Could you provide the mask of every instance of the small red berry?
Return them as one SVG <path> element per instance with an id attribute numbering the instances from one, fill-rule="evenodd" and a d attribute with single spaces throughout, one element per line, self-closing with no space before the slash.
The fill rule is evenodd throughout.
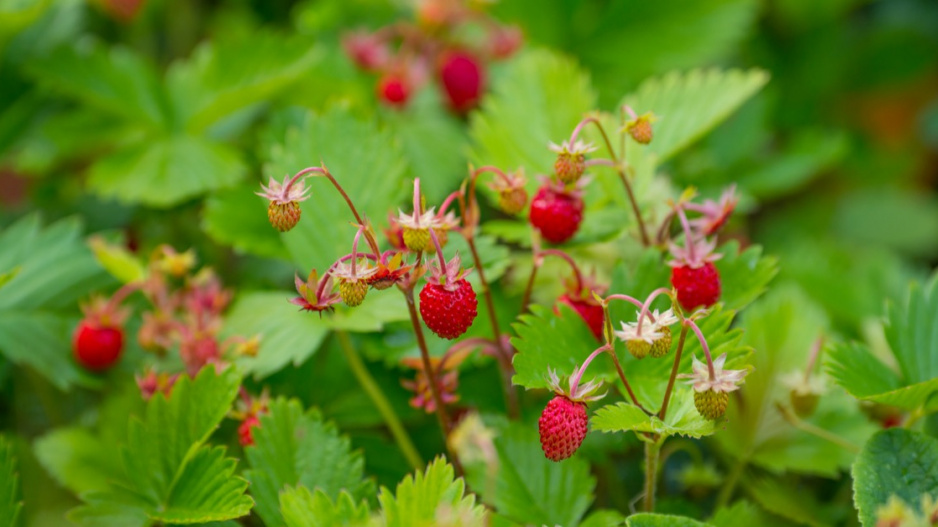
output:
<path id="1" fill-rule="evenodd" d="M 575 402 L 563 395 L 556 395 L 546 406 L 539 420 L 539 429 L 541 445 L 546 457 L 553 461 L 560 461 L 573 455 L 583 442 L 588 430 L 588 418 L 585 403 Z"/>
<path id="2" fill-rule="evenodd" d="M 243 446 L 249 446 L 254 445 L 253 432 L 253 428 L 261 426 L 258 416 L 255 414 L 249 414 L 241 423 L 238 428 L 239 443 Z"/>
<path id="3" fill-rule="evenodd" d="M 466 113 L 477 105 L 481 95 L 485 81 L 483 68 L 477 58 L 465 52 L 455 51 L 445 55 L 439 70 L 439 77 L 450 107 L 455 113 Z"/>
<path id="4" fill-rule="evenodd" d="M 593 333 L 597 340 L 602 340 L 604 319 L 604 313 L 601 305 L 591 301 L 571 298 L 565 294 L 559 298 L 559 302 L 565 303 L 573 308 L 581 317 Z"/>
<path id="5" fill-rule="evenodd" d="M 388 74 L 381 78 L 378 83 L 377 88 L 379 97 L 382 102 L 392 107 L 401 108 L 406 105 L 410 95 L 410 89 L 408 83 L 402 78 L 393 74 Z"/>
<path id="6" fill-rule="evenodd" d="M 96 325 L 84 320 L 77 328 L 73 338 L 73 352 L 76 359 L 81 365 L 90 370 L 101 371 L 109 368 L 115 364 L 120 357 L 123 347 L 123 333 L 121 327 L 102 326 Z"/>
<path id="7" fill-rule="evenodd" d="M 547 184 L 541 187 L 534 197 L 531 203 L 529 220 L 534 227 L 538 229 L 543 237 L 550 242 L 557 244 L 567 241 L 576 233 L 582 220 L 584 205 L 579 193 L 575 191 L 569 192 Z"/>
<path id="8" fill-rule="evenodd" d="M 454 339 L 465 333 L 472 324 L 477 314 L 477 297 L 469 282 L 464 279 L 460 279 L 446 285 L 432 282 L 428 282 L 421 291 L 419 308 L 421 316 L 428 327 L 441 338 Z"/>
<path id="9" fill-rule="evenodd" d="M 678 266 L 672 268 L 671 283 L 677 291 L 677 295 L 679 302 L 684 309 L 690 311 L 700 306 L 708 307 L 716 303 L 721 293 L 721 286 L 719 274 L 713 263 L 708 261 L 696 268 L 689 265 Z"/>

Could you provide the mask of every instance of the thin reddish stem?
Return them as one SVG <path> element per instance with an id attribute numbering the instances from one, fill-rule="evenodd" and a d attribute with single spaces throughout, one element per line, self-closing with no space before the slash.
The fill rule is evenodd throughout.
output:
<path id="1" fill-rule="evenodd" d="M 451 204 L 453 200 L 457 199 L 462 195 L 462 191 L 454 191 L 443 201 L 437 214 L 438 217 L 443 217 L 446 211 Z"/>
<path id="2" fill-rule="evenodd" d="M 649 309 L 651 304 L 656 297 L 670 292 L 670 290 L 666 288 L 658 288 L 649 295 L 642 307 L 638 318 L 637 329 L 637 334 L 641 336 L 641 332 L 643 323 L 645 317 L 651 318 L 654 323 L 654 318 L 649 313 Z"/>
<path id="3" fill-rule="evenodd" d="M 357 276 L 357 252 L 358 242 L 364 230 L 364 226 L 360 225 L 353 240 L 351 256 L 351 273 L 353 277 Z"/>
<path id="4" fill-rule="evenodd" d="M 610 347 L 608 343 L 601 346 L 592 352 L 574 374 L 571 380 L 570 389 L 571 387 L 571 394 L 575 394 L 581 379 L 587 368 L 594 359 L 601 353 L 609 351 Z"/>
<path id="5" fill-rule="evenodd" d="M 641 310 L 644 306 L 642 302 L 628 295 L 622 294 L 613 294 L 605 297 L 605 302 L 607 303 L 612 300 L 623 300 L 631 303 Z"/>
<path id="6" fill-rule="evenodd" d="M 695 246 L 694 246 L 692 234 L 686 214 L 680 206 L 677 210 L 677 214 L 680 220 L 685 236 L 685 246 L 687 249 L 687 256 L 690 261 L 696 261 L 695 254 Z"/>
<path id="7" fill-rule="evenodd" d="M 440 272 L 444 274 L 446 273 L 446 262 L 441 246 L 433 228 L 427 228 L 435 248 L 439 263 L 440 267 Z"/>
<path id="8" fill-rule="evenodd" d="M 704 337 L 701 330 L 695 322 L 689 318 L 685 318 L 683 322 L 693 330 L 699 341 L 704 352 L 707 361 L 710 379 L 711 381 L 715 380 L 715 372 L 710 350 L 705 338 Z"/>
<path id="9" fill-rule="evenodd" d="M 576 287 L 578 292 L 582 292 L 584 283 L 581 272 L 576 263 L 568 254 L 561 250 L 557 249 L 545 249 L 538 251 L 538 255 L 551 255 L 559 257 L 568 263 L 574 273 L 576 282 Z"/>
<path id="10" fill-rule="evenodd" d="M 682 325 L 681 332 L 674 360 L 667 387 L 664 396 L 661 407 L 658 413 L 659 419 L 664 420 L 665 418 L 671 396 L 680 365 L 682 353 L 685 343 L 687 332 L 687 326 Z"/>

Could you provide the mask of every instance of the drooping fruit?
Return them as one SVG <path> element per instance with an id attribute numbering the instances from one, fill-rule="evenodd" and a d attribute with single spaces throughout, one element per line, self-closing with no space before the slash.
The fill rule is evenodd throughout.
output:
<path id="1" fill-rule="evenodd" d="M 123 332 L 120 327 L 112 326 L 96 325 L 84 320 L 76 329 L 73 339 L 73 353 L 76 359 L 81 365 L 90 370 L 101 371 L 109 368 L 117 362 L 123 352 Z"/>
<path id="2" fill-rule="evenodd" d="M 708 261 L 698 267 L 687 265 L 672 267 L 671 283 L 676 290 L 679 302 L 685 310 L 690 311 L 700 306 L 709 307 L 717 302 L 721 293 L 721 285 L 719 273 L 712 262 Z"/>
<path id="3" fill-rule="evenodd" d="M 377 88 L 379 99 L 387 105 L 396 108 L 403 108 L 407 103 L 410 96 L 410 89 L 409 85 L 402 77 L 392 74 L 388 74 L 381 78 L 378 83 Z"/>
<path id="4" fill-rule="evenodd" d="M 729 393 L 725 391 L 716 391 L 712 389 L 701 392 L 694 391 L 694 400 L 695 406 L 701 416 L 709 420 L 715 420 L 723 416 L 728 405 Z"/>
<path id="5" fill-rule="evenodd" d="M 454 339 L 465 333 L 472 324 L 477 314 L 477 297 L 469 282 L 461 278 L 455 281 L 444 284 L 437 283 L 430 281 L 424 286 L 419 295 L 420 299 L 419 309 L 421 316 L 429 329 L 441 338 Z"/>
<path id="6" fill-rule="evenodd" d="M 572 238 L 578 229 L 583 217 L 584 204 L 578 191 L 567 191 L 554 185 L 546 184 L 538 190 L 531 203 L 529 219 L 532 225 L 539 230 L 542 236 L 551 243 L 560 244 Z"/>
<path id="7" fill-rule="evenodd" d="M 485 80 L 483 67 L 476 57 L 464 51 L 452 51 L 445 54 L 441 61 L 439 71 L 439 78 L 449 105 L 454 112 L 462 114 L 466 113 L 477 105 L 481 96 Z"/>
<path id="8" fill-rule="evenodd" d="M 546 457 L 553 461 L 559 461 L 571 457 L 581 445 L 588 431 L 588 418 L 585 404 L 581 402 L 575 402 L 563 395 L 556 395 L 545 407 L 539 420 L 539 429 L 541 445 Z"/>

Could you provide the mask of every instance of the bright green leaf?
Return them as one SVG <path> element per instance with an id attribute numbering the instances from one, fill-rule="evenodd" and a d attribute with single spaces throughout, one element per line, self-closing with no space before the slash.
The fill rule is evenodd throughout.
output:
<path id="1" fill-rule="evenodd" d="M 92 237 L 89 241 L 89 245 L 94 253 L 96 259 L 100 265 L 114 277 L 123 283 L 127 283 L 144 280 L 147 270 L 143 264 L 131 251 L 124 247 L 108 243 L 99 238 Z"/>
<path id="2" fill-rule="evenodd" d="M 589 515 L 580 523 L 580 527 L 617 527 L 625 524 L 626 517 L 618 511 L 607 509 L 601 509 L 593 512 Z"/>
<path id="3" fill-rule="evenodd" d="M 527 389 L 548 387 L 548 370 L 553 369 L 561 376 L 571 376 L 575 366 L 582 363 L 592 351 L 600 346 L 588 327 L 574 310 L 565 304 L 559 305 L 560 317 L 551 308 L 532 304 L 530 313 L 521 316 L 520 321 L 513 326 L 518 335 L 511 340 L 518 353 L 512 358 L 515 371 L 512 382 Z M 598 358 L 593 364 L 597 364 L 604 358 Z M 590 369 L 591 374 L 596 370 Z"/>
<path id="4" fill-rule="evenodd" d="M 622 402 L 604 406 L 598 409 L 591 420 L 594 429 L 605 433 L 630 431 L 641 432 L 649 432 L 668 436 L 679 435 L 687 437 L 698 438 L 712 434 L 715 432 L 714 422 L 701 417 L 694 405 L 692 388 L 678 384 L 674 389 L 664 422 L 656 416 L 648 416 L 636 406 Z"/>
<path id="5" fill-rule="evenodd" d="M 739 311 L 765 292 L 768 284 L 778 271 L 778 262 L 775 257 L 762 257 L 762 248 L 758 246 L 752 246 L 740 253 L 738 242 L 732 241 L 721 247 L 719 252 L 724 256 L 714 263 L 720 275 L 722 290 L 720 299 L 726 307 Z"/>
<path id="6" fill-rule="evenodd" d="M 853 466 L 854 492 L 855 504 L 859 512 L 861 522 L 864 526 L 871 527 L 876 524 L 876 509 L 886 503 L 890 495 L 894 495 L 916 508 L 923 495 L 938 496 L 938 440 L 918 432 L 897 428 L 880 431 L 867 442 Z"/>
<path id="7" fill-rule="evenodd" d="M 238 152 L 231 147 L 195 136 L 174 135 L 139 142 L 101 158 L 90 169 L 89 184 L 95 192 L 106 197 L 112 197 L 124 203 L 133 204 L 139 203 L 156 208 L 168 208 L 207 192 L 231 187 L 242 179 L 247 170 Z"/>
<path id="8" fill-rule="evenodd" d="M 254 445 L 245 449 L 251 468 L 245 475 L 251 483 L 251 491 L 257 502 L 257 512 L 268 525 L 281 525 L 285 519 L 281 518 L 279 493 L 289 486 L 301 485 L 309 489 L 319 489 L 332 499 L 337 499 L 343 489 L 359 499 L 372 492 L 371 480 L 363 480 L 364 460 L 360 452 L 352 452 L 349 440 L 339 435 L 334 425 L 325 422 L 317 411 L 303 412 L 301 405 L 295 400 L 279 399 L 270 404 L 268 413 L 260 416 L 260 426 L 253 431 Z"/>
<path id="9" fill-rule="evenodd" d="M 458 519 L 464 524 L 482 524 L 486 515 L 485 507 L 475 504 L 475 496 L 465 494 L 465 482 L 461 479 L 455 479 L 453 468 L 442 458 L 437 458 L 427 467 L 426 471 L 406 476 L 393 493 L 387 488 L 383 486 L 378 497 L 382 509 L 379 525 L 386 527 L 430 527 Z"/>
<path id="10" fill-rule="evenodd" d="M 370 517 L 369 509 L 366 502 L 356 503 L 349 493 L 342 491 L 334 502 L 326 493 L 319 489 L 312 491 L 302 485 L 295 487 L 288 487 L 280 493 L 280 500 L 281 512 L 287 527 L 321 527 L 344 526 L 352 527 L 366 525 Z"/>
<path id="11" fill-rule="evenodd" d="M 679 516 L 648 513 L 639 513 L 628 517 L 626 520 L 626 527 L 707 527 L 708 524 L 697 521 L 690 518 Z"/>
<path id="12" fill-rule="evenodd" d="M 108 489 L 110 481 L 119 479 L 123 474 L 120 462 L 92 433 L 82 428 L 75 427 L 56 429 L 38 439 L 34 445 L 34 452 L 42 465 L 58 483 L 78 494 L 95 491 L 103 491 Z"/>

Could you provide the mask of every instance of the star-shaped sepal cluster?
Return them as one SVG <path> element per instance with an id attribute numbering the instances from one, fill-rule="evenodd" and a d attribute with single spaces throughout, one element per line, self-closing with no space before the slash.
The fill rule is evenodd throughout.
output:
<path id="1" fill-rule="evenodd" d="M 293 181 L 290 176 L 285 176 L 283 183 L 277 182 L 274 178 L 270 178 L 268 185 L 261 185 L 262 191 L 255 193 L 269 201 L 268 214 L 269 221 L 273 227 L 282 232 L 290 231 L 299 222 L 301 211 L 299 203 L 309 198 L 308 190 L 303 180 Z"/>
<path id="2" fill-rule="evenodd" d="M 300 307 L 306 311 L 312 311 L 320 313 L 327 310 L 334 310 L 333 305 L 341 301 L 341 296 L 333 291 L 333 287 L 332 274 L 326 273 L 321 279 L 314 268 L 309 275 L 306 281 L 301 280 L 297 274 L 295 277 L 295 284 L 297 292 L 300 296 L 290 299 L 290 302 Z"/>
<path id="3" fill-rule="evenodd" d="M 730 392 L 737 390 L 750 370 L 728 370 L 723 368 L 728 356 L 724 353 L 713 361 L 713 376 L 711 377 L 707 364 L 694 357 L 691 374 L 680 374 L 678 378 L 687 379 L 693 388 L 695 405 L 700 415 L 709 420 L 715 420 L 723 416 L 727 406 Z"/>
<path id="4" fill-rule="evenodd" d="M 554 166 L 555 172 L 560 181 L 566 184 L 571 184 L 577 182 L 582 176 L 585 171 L 586 165 L 586 160 L 585 155 L 598 149 L 593 145 L 580 140 L 576 140 L 572 145 L 569 141 L 563 141 L 561 145 L 557 145 L 553 143 L 549 143 L 550 150 L 558 154 Z"/>
<path id="5" fill-rule="evenodd" d="M 413 265 L 403 265 L 403 253 L 399 252 L 385 261 L 378 262 L 375 267 L 375 273 L 369 276 L 366 281 L 370 286 L 377 290 L 383 290 L 388 288 L 395 284 L 405 276 L 413 267 Z"/>
<path id="6" fill-rule="evenodd" d="M 415 252 L 429 252 L 435 249 L 430 234 L 430 228 L 434 232 L 441 247 L 445 246 L 448 239 L 448 232 L 458 226 L 458 220 L 452 212 L 441 215 L 436 213 L 435 208 L 431 208 L 422 214 L 416 211 L 409 215 L 400 210 L 396 221 L 403 229 L 403 240 L 408 250 Z"/>
<path id="7" fill-rule="evenodd" d="M 528 201 L 528 194 L 525 187 L 527 179 L 524 175 L 523 168 L 520 167 L 514 172 L 507 174 L 505 178 L 496 178 L 488 186 L 497 193 L 498 197 L 497 205 L 504 213 L 513 215 L 523 211 Z"/>
<path id="8" fill-rule="evenodd" d="M 331 272 L 337 283 L 340 295 L 344 303 L 350 307 L 356 307 L 362 304 L 368 291 L 370 285 L 369 280 L 378 273 L 378 268 L 370 265 L 367 259 L 363 258 L 354 263 L 338 263 Z"/>
<path id="9" fill-rule="evenodd" d="M 719 201 L 706 200 L 701 204 L 688 203 L 686 207 L 690 210 L 701 213 L 703 215 L 689 221 L 689 225 L 696 234 L 701 237 L 710 236 L 717 233 L 726 223 L 738 204 L 739 198 L 736 194 L 736 189 L 735 185 L 731 185 L 722 194 Z"/>
<path id="10" fill-rule="evenodd" d="M 623 322 L 621 330 L 613 332 L 617 337 L 624 342 L 629 352 L 637 359 L 642 359 L 649 355 L 656 358 L 660 358 L 667 354 L 671 347 L 672 341 L 670 326 L 679 321 L 670 308 L 664 312 L 660 313 L 656 310 L 644 320 L 640 329 L 638 322 L 628 323 Z"/>

